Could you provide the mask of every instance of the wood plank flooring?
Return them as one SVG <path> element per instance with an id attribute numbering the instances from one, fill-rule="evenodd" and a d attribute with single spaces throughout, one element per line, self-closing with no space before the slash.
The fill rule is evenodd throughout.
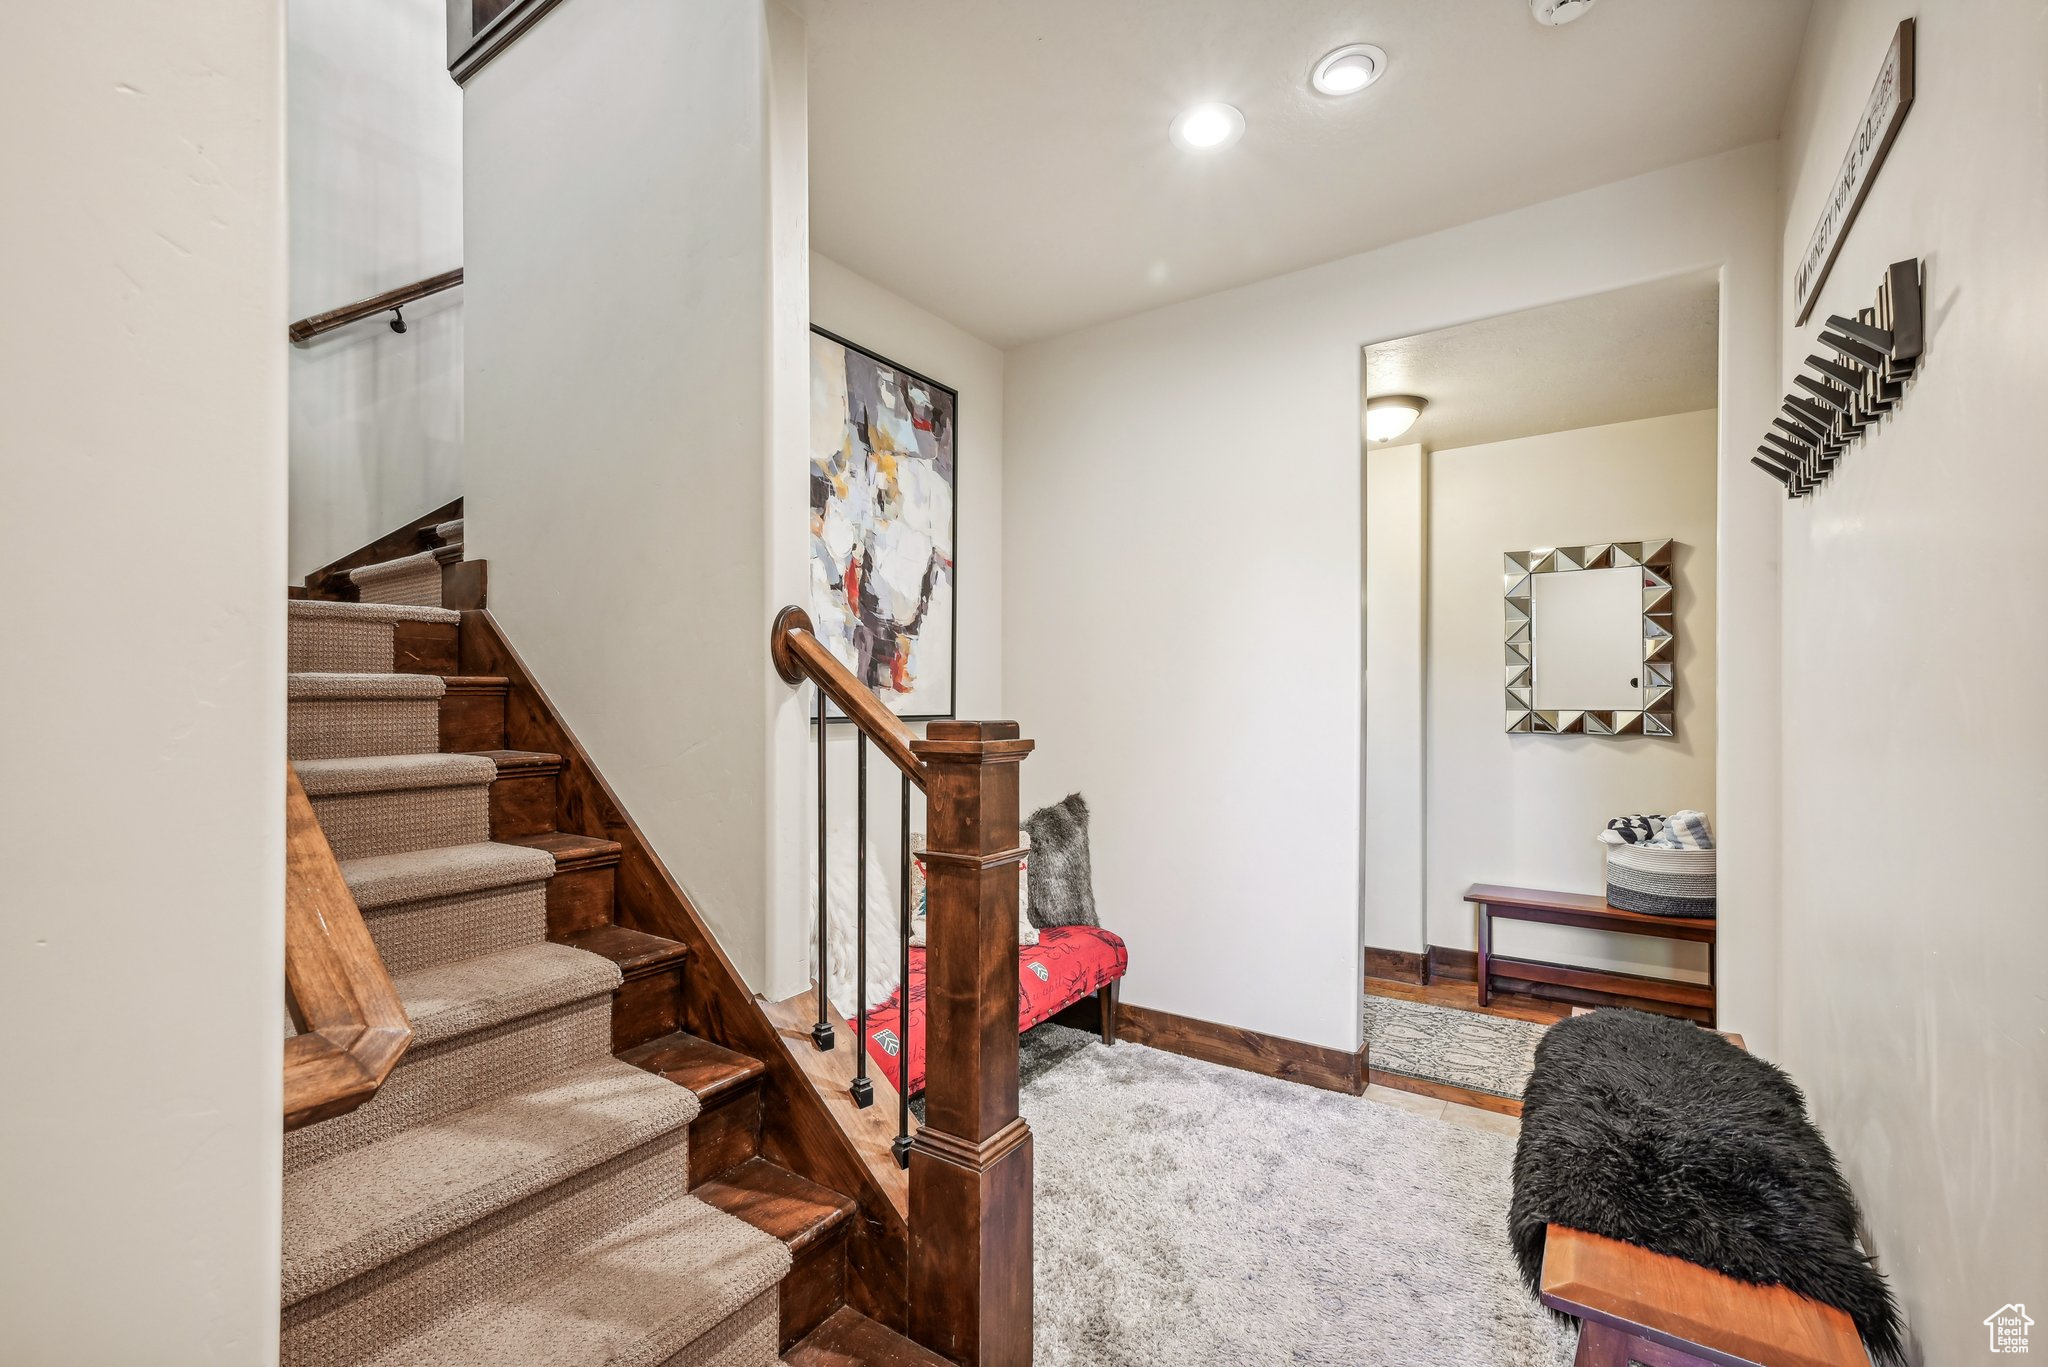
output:
<path id="1" fill-rule="evenodd" d="M 1365 982 L 1366 994 L 1399 999 L 1470 1011 L 1477 1013 L 1550 1025 L 1573 1014 L 1571 1005 L 1522 995 L 1496 992 L 1487 1007 L 1479 1006 L 1476 982 L 1436 980 L 1427 986 L 1369 977 Z"/>

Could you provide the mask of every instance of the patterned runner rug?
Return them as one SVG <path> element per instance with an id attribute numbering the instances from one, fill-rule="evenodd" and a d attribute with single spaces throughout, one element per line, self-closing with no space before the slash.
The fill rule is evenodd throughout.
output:
<path id="1" fill-rule="evenodd" d="M 1519 1100 L 1532 1068 L 1536 1046 L 1548 1025 L 1369 994 L 1365 998 L 1365 1035 L 1370 1047 L 1371 1068 Z"/>

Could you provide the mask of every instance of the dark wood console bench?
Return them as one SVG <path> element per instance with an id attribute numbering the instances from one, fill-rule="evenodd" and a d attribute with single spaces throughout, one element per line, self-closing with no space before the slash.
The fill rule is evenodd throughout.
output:
<path id="1" fill-rule="evenodd" d="M 1578 1318 L 1583 1325 L 1574 1367 L 1630 1367 L 1638 1363 L 1663 1367 L 1725 1367 L 1729 1364 L 1769 1364 L 1773 1367 L 1869 1367 L 1869 1358 L 1850 1318 L 1843 1310 L 1803 1298 L 1786 1287 L 1744 1283 L 1709 1269 L 1639 1247 L 1553 1224 L 1548 1226 L 1539 1297 L 1547 1307 Z"/>
<path id="2" fill-rule="evenodd" d="M 1474 884 L 1464 896 L 1477 907 L 1477 981 L 1480 1006 L 1487 1005 L 1493 990 L 1511 990 L 1585 1004 L 1618 1001 L 1712 1025 L 1716 1025 L 1716 921 L 1712 918 L 1663 917 L 1627 911 L 1609 906 L 1603 897 L 1482 884 Z M 1708 982 L 1704 984 L 1498 955 L 1492 953 L 1492 923 L 1495 918 L 1536 922 L 1700 943 L 1708 946 Z"/>

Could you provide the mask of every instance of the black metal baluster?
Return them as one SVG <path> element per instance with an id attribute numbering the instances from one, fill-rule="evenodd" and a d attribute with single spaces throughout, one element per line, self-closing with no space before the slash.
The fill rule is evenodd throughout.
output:
<path id="1" fill-rule="evenodd" d="M 910 967 L 911 912 L 910 891 L 910 820 L 911 804 L 909 775 L 901 775 L 901 800 L 899 894 L 900 1001 L 898 1054 L 899 1132 L 892 1145 L 893 1155 L 899 1167 L 907 1168 L 910 1148 L 910 1097 L 907 1078 L 911 1000 Z"/>
<path id="2" fill-rule="evenodd" d="M 859 1109 L 873 1105 L 873 1084 L 867 1075 L 866 928 L 867 904 L 866 898 L 867 802 L 867 766 L 868 740 L 864 730 L 857 733 L 856 903 L 857 1029 L 854 1051 L 856 1056 L 856 1073 L 849 1090 Z"/>
<path id="3" fill-rule="evenodd" d="M 817 691 L 817 762 L 818 844 L 817 871 L 817 1022 L 810 1030 L 816 1049 L 829 1052 L 834 1048 L 834 1032 L 828 1015 L 828 899 L 827 828 L 828 806 L 827 773 L 827 696 L 821 684 Z"/>

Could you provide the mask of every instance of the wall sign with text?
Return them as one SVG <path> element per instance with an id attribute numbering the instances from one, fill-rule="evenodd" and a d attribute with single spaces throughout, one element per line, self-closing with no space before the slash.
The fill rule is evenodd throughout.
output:
<path id="1" fill-rule="evenodd" d="M 1842 165 L 1794 275 L 1793 292 L 1796 326 L 1805 324 L 1853 223 L 1914 99 L 1914 20 L 1901 20 Z"/>

